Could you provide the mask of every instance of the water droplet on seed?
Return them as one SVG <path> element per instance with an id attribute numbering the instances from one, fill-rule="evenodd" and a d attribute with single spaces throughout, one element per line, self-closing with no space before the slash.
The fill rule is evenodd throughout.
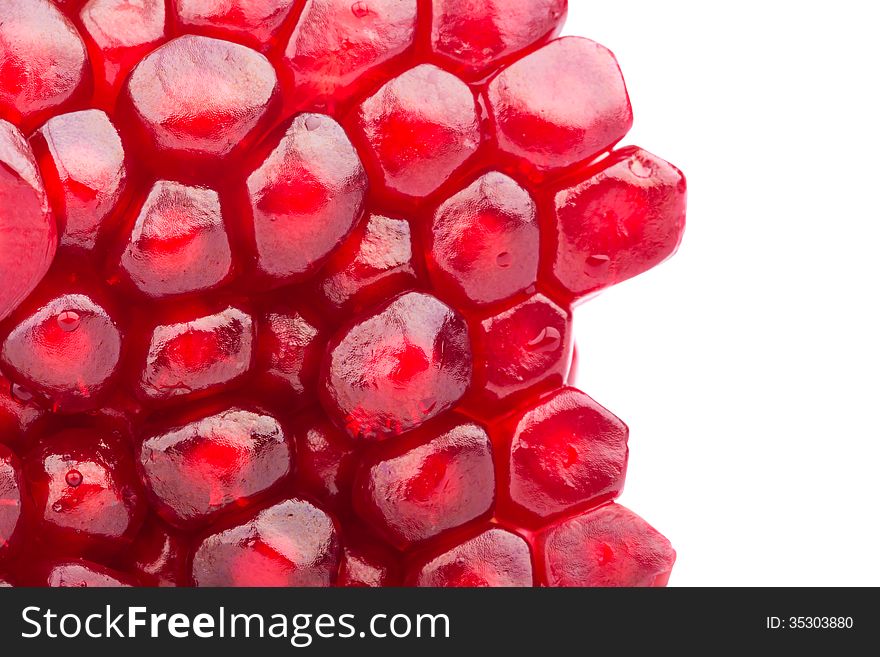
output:
<path id="1" fill-rule="evenodd" d="M 358 18 L 363 18 L 370 14 L 370 10 L 368 5 L 366 1 L 361 0 L 352 4 L 351 9 L 354 16 Z"/>
<path id="2" fill-rule="evenodd" d="M 82 484 L 83 478 L 82 474 L 76 469 L 72 469 L 66 473 L 65 480 L 68 486 L 76 488 Z"/>
<path id="3" fill-rule="evenodd" d="M 600 269 L 608 267 L 610 263 L 610 257 L 607 255 L 592 255 L 587 258 L 586 263 L 588 268 L 595 269 Z"/>
<path id="4" fill-rule="evenodd" d="M 527 343 L 527 348 L 533 352 L 544 353 L 551 352 L 557 349 L 562 339 L 561 333 L 555 327 L 549 326 L 542 329 L 532 340 Z"/>
<path id="5" fill-rule="evenodd" d="M 31 391 L 17 383 L 13 383 L 10 389 L 10 393 L 15 400 L 23 404 L 26 404 L 33 400 L 34 395 Z"/>
<path id="6" fill-rule="evenodd" d="M 629 167 L 631 171 L 636 177 L 646 179 L 651 177 L 654 173 L 653 166 L 649 163 L 636 158 L 632 158 L 629 163 Z"/>
<path id="7" fill-rule="evenodd" d="M 63 509 L 63 505 L 59 502 L 54 502 L 52 506 L 52 510 L 55 512 L 61 512 Z"/>
<path id="8" fill-rule="evenodd" d="M 511 266 L 513 259 L 512 255 L 508 252 L 503 252 L 497 255 L 496 261 L 498 266 L 502 268 L 508 268 Z"/>
<path id="9" fill-rule="evenodd" d="M 64 311 L 57 316 L 57 322 L 61 329 L 67 332 L 75 331 L 79 327 L 81 319 L 79 314 L 74 311 Z"/>

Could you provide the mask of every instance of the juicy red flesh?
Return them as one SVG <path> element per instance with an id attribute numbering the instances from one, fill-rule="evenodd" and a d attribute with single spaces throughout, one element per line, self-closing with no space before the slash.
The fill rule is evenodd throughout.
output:
<path id="1" fill-rule="evenodd" d="M 323 404 L 332 418 L 355 438 L 378 439 L 395 436 L 417 427 L 452 407 L 466 392 L 471 379 L 472 359 L 467 327 L 463 317 L 433 296 L 414 292 L 401 295 L 343 330 L 331 341 L 323 364 L 320 388 Z"/>
<path id="2" fill-rule="evenodd" d="M 532 559 L 529 544 L 521 537 L 508 531 L 496 527 L 482 532 L 476 536 L 458 544 L 410 569 L 409 580 L 410 585 L 424 587 L 533 587 Z"/>
<path id="3" fill-rule="evenodd" d="M 284 431 L 276 419 L 270 416 L 242 409 L 233 408 L 181 425 L 177 424 L 150 433 L 141 442 L 139 463 L 143 477 L 155 508 L 166 521 L 183 529 L 195 528 L 236 507 L 245 506 L 291 473 L 291 449 Z"/>
<path id="4" fill-rule="evenodd" d="M 158 181 L 150 191 L 136 218 L 120 259 L 120 269 L 132 285 L 147 296 L 155 298 L 205 291 L 218 287 L 231 275 L 233 266 L 231 250 L 223 220 L 219 196 L 214 190 L 198 187 L 190 187 L 167 181 Z"/>
<path id="5" fill-rule="evenodd" d="M 424 443 L 418 432 L 407 438 L 382 446 L 389 448 L 376 451 L 361 463 L 355 482 L 354 500 L 355 510 L 365 523 L 383 535 L 389 543 L 400 549 L 422 542 L 483 516 L 492 510 L 494 502 L 494 469 L 492 447 L 487 433 L 477 424 L 459 424 L 439 433 L 432 431 L 427 434 L 433 438 Z"/>
<path id="6" fill-rule="evenodd" d="M 579 36 L 557 39 L 568 8 L 563 0 L 0 0 L 0 586 L 550 586 L 665 585 L 675 557 L 666 539 L 613 501 L 622 491 L 627 462 L 628 427 L 572 384 L 574 379 L 572 305 L 665 261 L 678 247 L 684 228 L 687 183 L 675 167 L 635 146 L 614 150 L 633 122 L 627 90 L 613 54 Z"/>
<path id="7" fill-rule="evenodd" d="M 58 228 L 50 209 L 47 197 L 34 156 L 22 133 L 14 126 L 0 119 L 0 233 L 3 237 L 0 250 L 0 267 L 3 283 L 0 287 L 0 320 L 6 318 L 34 289 L 49 269 L 58 243 Z"/>
<path id="8" fill-rule="evenodd" d="M 304 500 L 293 498 L 264 509 L 255 516 L 243 522 L 204 537 L 195 549 L 193 559 L 193 578 L 195 586 L 329 586 L 335 582 L 340 558 L 340 544 L 334 521 L 326 512 Z"/>
<path id="9" fill-rule="evenodd" d="M 55 554 L 101 556 L 116 554 L 131 545 L 144 519 L 146 504 L 129 445 L 125 439 L 103 428 L 94 427 L 87 429 L 69 429 L 47 437 L 25 455 L 25 475 L 35 509 L 34 517 L 39 541 Z"/>
<path id="10" fill-rule="evenodd" d="M 493 172 L 483 176 L 462 191 L 448 199 L 435 213 L 432 221 L 428 255 L 432 279 L 437 287 L 453 295 L 463 304 L 488 304 L 500 302 L 535 285 L 537 281 L 539 253 L 539 230 L 535 203 L 526 191 L 509 177 Z"/>
<path id="11" fill-rule="evenodd" d="M 107 225 L 118 208 L 126 188 L 127 176 L 124 160 L 125 155 L 120 135 L 106 114 L 99 110 L 87 110 L 57 116 L 51 119 L 40 128 L 31 140 L 41 168 L 50 201 L 56 213 L 61 231 L 61 245 L 93 250 L 98 239 L 113 229 Z"/>
<path id="12" fill-rule="evenodd" d="M 509 479 L 507 488 L 511 502 L 518 508 L 543 520 L 572 508 L 616 497 L 622 489 L 628 456 L 627 444 L 628 432 L 626 425 L 579 390 L 564 387 L 526 410 L 513 427 L 510 443 Z"/>
<path id="13" fill-rule="evenodd" d="M 675 553 L 668 540 L 634 513 L 616 504 L 609 504 L 590 513 L 575 516 L 547 529 L 538 539 L 543 557 L 543 584 L 550 586 L 575 587 L 579 586 L 600 587 L 618 586 L 629 587 L 654 587 L 666 585 L 675 559 Z"/>

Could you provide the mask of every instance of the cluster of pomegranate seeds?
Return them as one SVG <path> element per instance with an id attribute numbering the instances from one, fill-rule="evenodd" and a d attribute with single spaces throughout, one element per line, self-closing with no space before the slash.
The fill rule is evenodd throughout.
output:
<path id="1" fill-rule="evenodd" d="M 675 252 L 684 228 L 686 184 L 677 168 L 636 147 L 613 150 L 633 123 L 626 87 L 612 52 L 586 38 L 557 38 L 568 8 L 564 0 L 2 0 L 0 18 L 0 586 L 663 586 L 676 556 L 668 541 L 640 518 L 613 502 L 623 488 L 628 455 L 626 424 L 571 384 L 573 363 L 572 305 L 656 265 Z"/>

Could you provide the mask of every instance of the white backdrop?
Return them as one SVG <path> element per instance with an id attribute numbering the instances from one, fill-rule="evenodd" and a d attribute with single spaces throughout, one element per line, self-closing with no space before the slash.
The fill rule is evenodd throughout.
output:
<path id="1" fill-rule="evenodd" d="M 864 1 L 812 2 L 742 0 L 734 5 L 700 0 L 634 0 L 606 2 L 572 0 L 566 33 L 590 37 L 616 52 L 630 89 L 637 124 L 624 143 L 636 143 L 682 167 L 689 180 L 689 226 L 681 252 L 661 267 L 607 292 L 578 309 L 579 385 L 630 424 L 631 462 L 623 501 L 671 538 L 680 556 L 670 585 L 880 585 L 880 430 L 878 424 L 880 365 L 878 296 L 880 233 L 880 134 L 878 10 Z"/>

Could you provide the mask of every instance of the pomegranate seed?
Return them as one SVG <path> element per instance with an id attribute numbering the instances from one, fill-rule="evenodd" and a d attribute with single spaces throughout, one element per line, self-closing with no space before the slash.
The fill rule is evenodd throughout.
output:
<path id="1" fill-rule="evenodd" d="M 366 457 L 360 466 L 355 484 L 354 505 L 360 517 L 396 547 L 404 549 L 415 543 L 424 541 L 489 513 L 494 503 L 494 470 L 492 448 L 487 433 L 476 424 L 459 424 L 446 431 L 427 432 L 427 442 L 417 433 L 408 438 L 387 444 L 387 448 Z"/>
<path id="2" fill-rule="evenodd" d="M 500 528 L 491 528 L 412 568 L 408 578 L 412 585 L 425 587 L 533 587 L 532 561 L 529 546 L 525 540 L 515 534 Z"/>
<path id="3" fill-rule="evenodd" d="M 264 586 L 268 587 L 313 586 L 329 586 L 335 582 L 340 556 L 340 547 L 334 520 L 323 511 L 306 501 L 294 498 L 286 500 L 264 510 L 242 523 L 206 536 L 195 549 L 192 577 L 196 586 Z"/>
<path id="4" fill-rule="evenodd" d="M 151 430 L 141 442 L 139 463 L 148 492 L 158 513 L 168 522 L 183 529 L 194 529 L 207 523 L 228 510 L 246 508 L 259 496 L 290 474 L 292 461 L 291 448 L 283 429 L 275 418 L 265 414 L 233 408 L 183 424 L 170 420 L 163 429 Z"/>
<path id="5" fill-rule="evenodd" d="M 0 196 L 3 200 L 0 210 L 0 232 L 4 237 L 3 247 L 0 251 L 0 274 L 4 283 L 0 288 L 0 320 L 4 319 L 32 292 L 49 269 L 57 247 L 58 235 L 55 220 L 50 211 L 47 196 L 41 180 L 33 153 L 19 130 L 7 122 L 0 120 Z"/>
<path id="6" fill-rule="evenodd" d="M 588 513 L 572 517 L 550 528 L 540 537 L 544 561 L 545 585 L 560 587 L 606 587 L 611 586 L 634 587 L 666 586 L 675 558 L 675 553 L 668 541 L 642 519 L 627 509 L 616 504 L 611 504 Z"/>

